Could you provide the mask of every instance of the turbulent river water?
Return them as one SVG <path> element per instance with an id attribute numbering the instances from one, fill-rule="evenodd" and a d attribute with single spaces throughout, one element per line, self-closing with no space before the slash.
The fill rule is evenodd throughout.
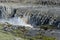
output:
<path id="1" fill-rule="evenodd" d="M 4 19 L 0 19 L 0 22 L 3 23 L 8 23 L 14 25 L 24 26 L 28 27 L 27 26 L 32 28 L 33 26 L 32 27 L 29 23 L 28 25 L 25 21 L 22 21 L 24 20 L 19 17 L 13 17 L 15 18 Z"/>

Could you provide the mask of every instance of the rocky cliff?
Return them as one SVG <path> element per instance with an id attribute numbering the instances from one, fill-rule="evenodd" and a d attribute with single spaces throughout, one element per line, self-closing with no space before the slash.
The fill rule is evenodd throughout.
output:
<path id="1" fill-rule="evenodd" d="M 60 0 L 0 0 L 1 3 L 6 3 L 4 2 L 10 3 L 8 2 L 13 3 L 21 3 L 26 4 L 24 3 L 29 4 L 35 4 L 39 5 L 37 4 L 48 5 L 60 5 Z"/>
<path id="2" fill-rule="evenodd" d="M 39 5 L 41 6 L 37 5 L 38 6 L 34 5 L 33 6 L 31 5 L 23 5 L 11 6 L 12 5 L 8 6 L 6 3 L 4 6 L 0 6 L 0 19 L 7 19 L 12 18 L 19 17 L 24 20 L 27 24 L 31 24 L 33 26 L 46 25 L 44 24 L 53 25 L 59 27 L 60 27 L 60 8 L 58 7 L 52 6 L 54 7 L 50 6 L 45 6 Z M 17 21 L 19 20 L 14 20 Z M 7 6 L 6 7 L 6 5 L 7 5 Z"/>

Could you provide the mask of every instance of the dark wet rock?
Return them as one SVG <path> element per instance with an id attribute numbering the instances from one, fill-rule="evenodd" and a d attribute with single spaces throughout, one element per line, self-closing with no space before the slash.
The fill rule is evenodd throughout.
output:
<path id="1" fill-rule="evenodd" d="M 12 29 L 8 27 L 4 27 L 3 30 L 9 32 L 13 31 L 12 30 Z"/>

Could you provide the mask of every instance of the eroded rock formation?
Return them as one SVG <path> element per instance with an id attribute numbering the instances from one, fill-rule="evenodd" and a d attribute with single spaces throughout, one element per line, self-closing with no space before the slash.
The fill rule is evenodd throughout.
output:
<path id="1" fill-rule="evenodd" d="M 60 21 L 59 17 L 60 18 L 59 14 L 60 16 L 60 10 L 59 12 L 60 9 L 57 7 L 49 7 L 45 6 L 47 7 L 43 6 L 39 6 L 35 7 L 31 6 L 25 6 L 27 7 L 23 6 L 24 7 L 19 6 L 18 8 L 14 8 L 11 6 L 6 7 L 8 6 L 1 6 L 0 9 L 0 16 L 1 14 L 0 18 L 4 19 L 15 18 L 13 17 L 18 17 L 22 18 L 25 22 L 34 26 L 45 25 L 45 24 L 57 26 L 59 27 Z M 48 8 L 48 9 L 47 10 L 47 8 Z"/>

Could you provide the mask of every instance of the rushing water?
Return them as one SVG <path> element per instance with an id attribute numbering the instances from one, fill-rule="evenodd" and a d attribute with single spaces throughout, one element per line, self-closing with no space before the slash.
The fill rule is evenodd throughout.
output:
<path id="1" fill-rule="evenodd" d="M 6 22 L 13 25 L 17 25 L 22 26 L 31 27 L 32 29 L 33 25 L 32 27 L 29 23 L 28 25 L 25 21 L 22 21 L 24 20 L 19 17 L 13 17 L 15 18 L 4 19 L 0 19 L 1 24 L 2 23 L 6 23 Z"/>

